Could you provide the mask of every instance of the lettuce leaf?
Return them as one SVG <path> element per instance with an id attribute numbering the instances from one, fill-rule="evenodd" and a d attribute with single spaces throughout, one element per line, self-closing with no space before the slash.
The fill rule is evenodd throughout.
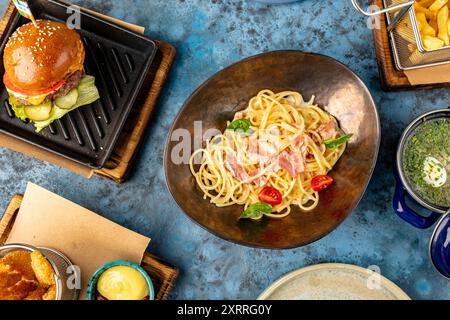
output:
<path id="1" fill-rule="evenodd" d="M 27 117 L 22 106 L 16 105 L 10 102 L 11 105 L 16 117 L 22 120 L 22 121 L 26 121 Z"/>
<path id="2" fill-rule="evenodd" d="M 35 121 L 34 124 L 36 128 L 36 132 L 40 132 L 47 127 L 52 123 L 57 120 L 61 118 L 68 113 L 78 108 L 92 103 L 99 99 L 100 97 L 98 90 L 95 85 L 95 78 L 92 76 L 84 76 L 81 80 L 77 88 L 78 90 L 78 98 L 76 104 L 72 108 L 68 109 L 64 109 L 58 108 L 54 103 L 51 112 L 49 119 L 42 121 Z M 14 98 L 10 98 L 10 102 L 15 113 L 16 117 L 24 121 L 27 118 L 24 111 L 24 106 L 16 102 Z"/>

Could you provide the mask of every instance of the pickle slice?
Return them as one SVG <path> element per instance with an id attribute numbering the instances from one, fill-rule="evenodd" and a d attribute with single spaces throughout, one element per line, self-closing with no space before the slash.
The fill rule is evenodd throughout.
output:
<path id="1" fill-rule="evenodd" d="M 49 119 L 51 111 L 52 111 L 52 102 L 47 102 L 37 106 L 25 106 L 24 109 L 25 114 L 30 120 L 35 121 L 43 121 Z"/>
<path id="2" fill-rule="evenodd" d="M 78 99 L 78 90 L 75 88 L 71 90 L 66 96 L 55 99 L 55 105 L 60 108 L 63 109 L 69 109 L 73 107 L 76 103 Z"/>

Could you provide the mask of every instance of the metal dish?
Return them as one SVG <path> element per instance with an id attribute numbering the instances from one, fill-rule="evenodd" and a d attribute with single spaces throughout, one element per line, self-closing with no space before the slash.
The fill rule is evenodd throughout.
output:
<path id="1" fill-rule="evenodd" d="M 36 246 L 38 247 L 22 244 L 9 244 L 0 247 L 0 257 L 2 257 L 9 253 L 16 251 L 27 251 L 31 252 L 38 250 L 45 256 L 52 266 L 55 272 L 56 288 L 56 300 L 77 300 L 79 296 L 80 288 L 74 288 L 68 283 L 81 283 L 80 275 L 75 270 L 74 266 L 66 256 L 57 250 L 51 248 Z"/>
<path id="2" fill-rule="evenodd" d="M 415 130 L 419 126 L 425 122 L 436 119 L 450 117 L 450 109 L 443 109 L 429 112 L 417 118 L 406 128 L 401 137 L 397 148 L 396 159 L 396 169 L 395 173 L 397 182 L 396 192 L 394 198 L 394 208 L 403 219 L 419 228 L 427 228 L 434 224 L 441 216 L 443 214 L 447 213 L 450 209 L 438 206 L 423 199 L 415 192 L 408 182 L 402 169 L 403 159 L 403 151 L 407 141 L 410 136 Z M 431 215 L 427 217 L 423 217 L 407 206 L 405 199 L 408 195 L 410 197 L 422 206 L 432 211 Z"/>
<path id="3" fill-rule="evenodd" d="M 380 140 L 380 125 L 376 106 L 366 86 L 350 69 L 332 58 L 318 54 L 295 51 L 277 51 L 262 54 L 241 61 L 217 73 L 196 90 L 186 102 L 176 118 L 169 133 L 165 151 L 164 168 L 168 187 L 173 197 L 182 210 L 192 219 L 205 228 L 221 238 L 237 243 L 249 246 L 276 249 L 297 247 L 316 241 L 335 229 L 355 208 L 362 197 L 370 179 L 376 162 Z M 203 194 L 197 186 L 187 163 L 178 164 L 171 161 L 171 154 L 178 141 L 172 141 L 172 133 L 188 130 L 192 138 L 194 134 L 194 121 L 202 121 L 204 131 L 215 128 L 223 131 L 228 120 L 262 89 L 271 89 L 275 91 L 294 90 L 301 92 L 307 100 L 315 94 L 317 103 L 337 118 L 344 131 L 355 134 L 345 153 L 332 172 L 336 183 L 321 194 L 321 200 L 318 207 L 307 214 L 294 206 L 290 216 L 280 220 L 238 221 L 243 206 L 235 206 L 220 208 L 203 199 Z M 199 147 L 190 142 L 191 153 Z"/>
<path id="4" fill-rule="evenodd" d="M 450 244 L 448 239 L 450 239 L 450 214 L 446 213 L 437 223 L 432 235 L 429 246 L 429 255 L 435 269 L 446 278 L 450 281 Z"/>
<path id="5" fill-rule="evenodd" d="M 395 284 L 381 275 L 373 272 L 374 271 L 357 266 L 347 264 L 333 263 L 325 263 L 311 266 L 299 269 L 288 274 L 279 279 L 263 292 L 258 298 L 258 300 L 410 300 L 407 294 Z"/>
<path id="6" fill-rule="evenodd" d="M 429 249 L 430 257 L 435 267 L 441 274 L 450 279 L 450 244 L 447 242 L 450 237 L 450 208 L 446 208 L 429 202 L 419 196 L 413 189 L 408 182 L 403 172 L 402 166 L 403 162 L 402 156 L 404 148 L 408 139 L 415 129 L 427 121 L 444 118 L 450 118 L 450 109 L 442 109 L 429 112 L 415 119 L 405 130 L 400 139 L 397 150 L 394 172 L 397 183 L 393 200 L 393 207 L 396 213 L 404 220 L 415 227 L 422 229 L 428 228 L 436 224 L 433 234 L 430 241 Z M 411 199 L 423 207 L 431 211 L 428 216 L 423 216 L 410 207 L 406 201 L 407 198 Z"/>

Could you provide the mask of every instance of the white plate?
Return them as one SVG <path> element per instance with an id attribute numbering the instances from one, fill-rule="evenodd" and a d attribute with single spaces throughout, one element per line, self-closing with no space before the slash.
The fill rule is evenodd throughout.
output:
<path id="1" fill-rule="evenodd" d="M 258 300 L 410 300 L 407 294 L 392 282 L 379 274 L 367 269 L 351 265 L 350 264 L 320 264 L 303 268 L 288 274 L 277 281 L 264 291 L 258 298 Z"/>

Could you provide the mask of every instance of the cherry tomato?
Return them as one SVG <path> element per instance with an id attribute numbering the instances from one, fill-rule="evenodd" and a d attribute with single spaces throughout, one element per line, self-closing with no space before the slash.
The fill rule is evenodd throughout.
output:
<path id="1" fill-rule="evenodd" d="M 259 196 L 259 200 L 262 202 L 267 203 L 274 206 L 280 204 L 282 201 L 282 194 L 276 189 L 272 187 L 265 187 L 260 191 Z"/>
<path id="2" fill-rule="evenodd" d="M 330 177 L 326 175 L 315 176 L 311 181 L 311 186 L 314 191 L 318 192 L 325 189 L 330 185 L 333 183 L 333 178 Z"/>
<path id="3" fill-rule="evenodd" d="M 22 94 L 29 97 L 33 96 L 44 95 L 48 95 L 56 92 L 64 85 L 66 81 L 62 80 L 58 82 L 52 86 L 48 88 L 40 90 L 26 90 L 15 87 L 11 82 L 8 77 L 6 73 L 5 72 L 3 79 L 5 86 L 9 89 L 20 94 Z"/>

